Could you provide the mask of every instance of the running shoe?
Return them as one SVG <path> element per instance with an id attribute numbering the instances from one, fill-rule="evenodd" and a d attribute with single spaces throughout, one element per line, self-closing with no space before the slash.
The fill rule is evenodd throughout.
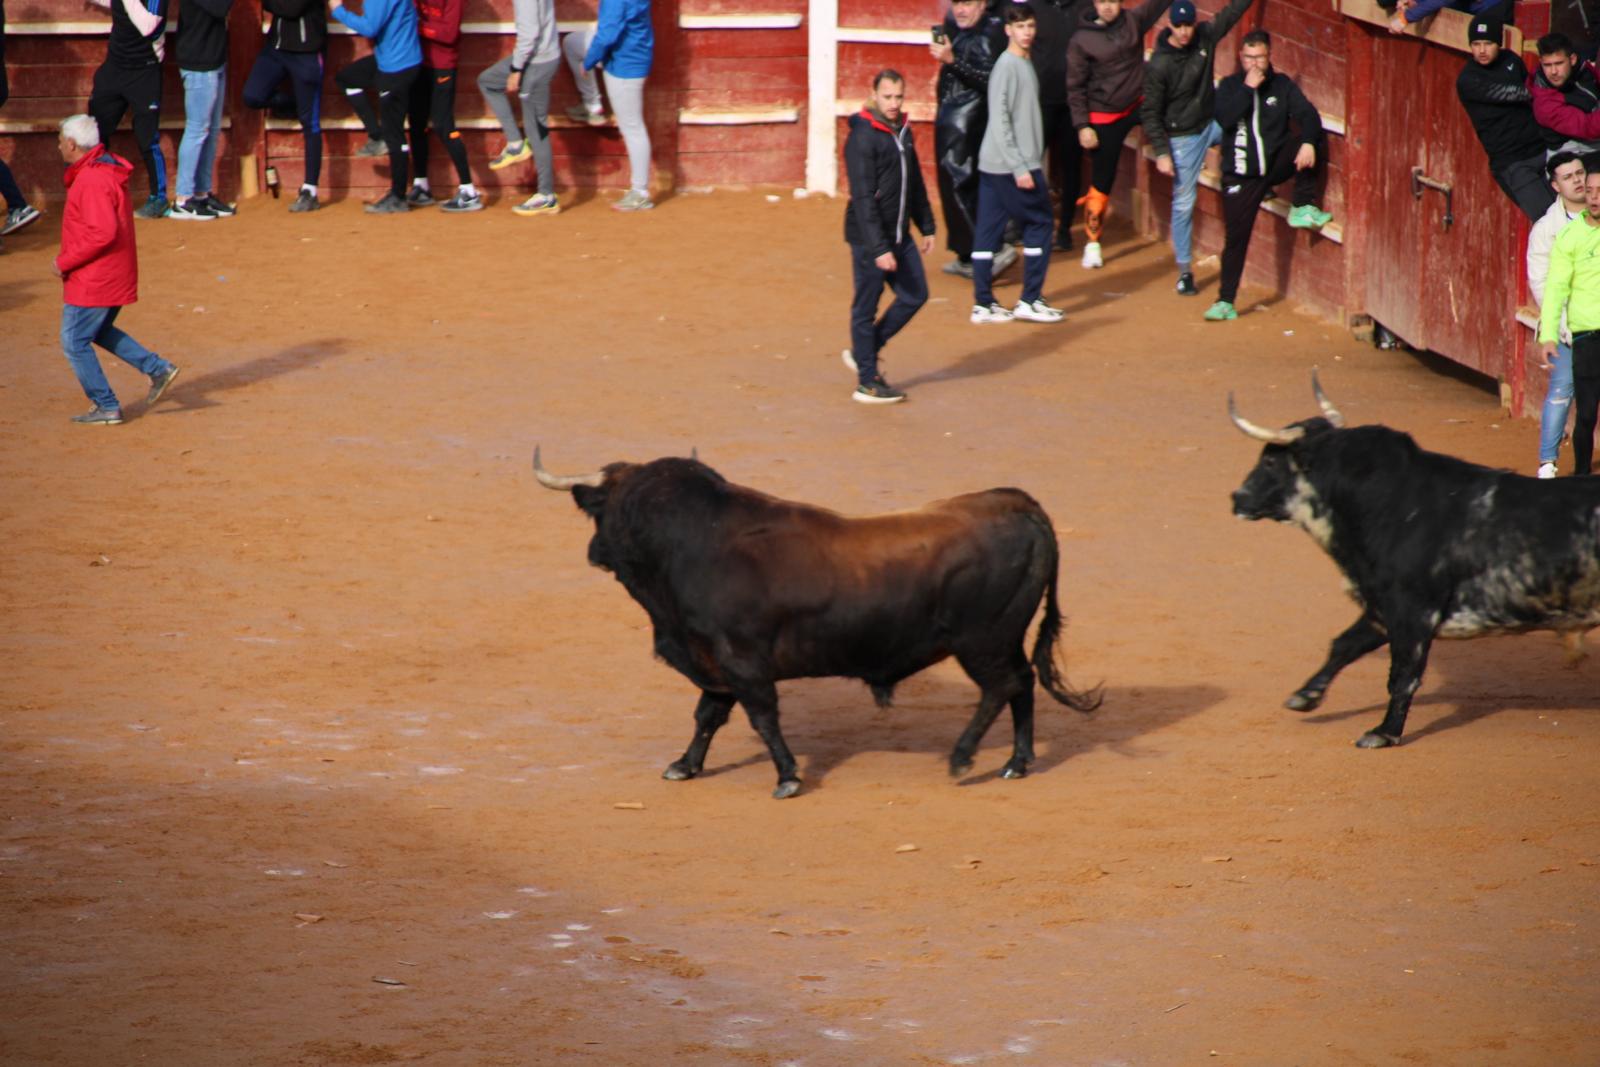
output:
<path id="1" fill-rule="evenodd" d="M 318 211 L 321 205 L 317 195 L 306 188 L 302 188 L 293 204 L 287 209 L 292 213 L 301 213 Z"/>
<path id="2" fill-rule="evenodd" d="M 521 216 L 529 216 L 560 213 L 560 206 L 557 195 L 538 193 L 512 208 L 513 212 Z"/>
<path id="3" fill-rule="evenodd" d="M 1314 205 L 1298 205 L 1290 209 L 1288 217 L 1288 223 L 1292 228 L 1313 229 L 1319 229 L 1331 221 L 1333 217 L 1331 213 L 1320 210 Z"/>
<path id="4" fill-rule="evenodd" d="M 1086 242 L 1082 259 L 1082 267 L 1086 269 L 1098 269 L 1104 266 L 1100 242 Z"/>
<path id="5" fill-rule="evenodd" d="M 1031 302 L 1019 301 L 1011 311 L 1012 318 L 1027 321 L 1047 323 L 1060 322 L 1064 317 L 1064 312 L 1047 304 L 1044 300 L 1039 299 Z"/>
<path id="6" fill-rule="evenodd" d="M 171 212 L 171 205 L 163 196 L 150 195 L 144 204 L 134 211 L 134 215 L 139 218 L 152 219 L 166 217 Z"/>
<path id="7" fill-rule="evenodd" d="M 81 425 L 120 425 L 123 421 L 120 409 L 114 408 L 97 408 L 91 411 L 71 418 L 72 422 Z"/>
<path id="8" fill-rule="evenodd" d="M 25 204 L 24 206 L 9 211 L 6 215 L 3 223 L 0 227 L 0 236 L 8 235 L 19 230 L 37 220 L 43 214 L 37 209 Z"/>
<path id="9" fill-rule="evenodd" d="M 470 194 L 458 190 L 455 196 L 441 204 L 441 210 L 448 213 L 459 213 L 481 211 L 485 207 L 481 194 L 475 192 Z"/>
<path id="10" fill-rule="evenodd" d="M 380 214 L 409 213 L 410 207 L 407 201 L 394 193 L 390 192 L 375 202 L 366 204 L 364 208 L 366 213 Z"/>
<path id="11" fill-rule="evenodd" d="M 1208 321 L 1228 321 L 1238 319 L 1238 314 L 1232 302 L 1218 300 L 1204 313 L 1203 318 Z"/>
<path id="12" fill-rule="evenodd" d="M 1010 322 L 1013 318 L 1013 313 L 1002 305 L 994 302 L 987 305 L 975 304 L 972 309 L 970 321 L 977 324 Z"/>
<path id="13" fill-rule="evenodd" d="M 436 202 L 430 191 L 419 185 L 413 184 L 405 199 L 408 206 L 414 208 L 433 206 Z"/>
<path id="14" fill-rule="evenodd" d="M 205 202 L 218 217 L 229 217 L 237 214 L 236 206 L 228 204 L 217 197 L 214 192 L 206 194 Z"/>
<path id="15" fill-rule="evenodd" d="M 496 157 L 490 161 L 489 166 L 491 170 L 500 170 L 518 163 L 526 161 L 532 157 L 532 147 L 525 138 L 514 146 L 509 145 Z"/>
<path id="16" fill-rule="evenodd" d="M 174 219 L 183 220 L 211 221 L 218 217 L 206 201 L 195 197 L 191 197 L 181 203 L 177 203 L 172 206 L 168 216 Z"/>
<path id="17" fill-rule="evenodd" d="M 568 106 L 565 110 L 566 116 L 571 120 L 593 126 L 605 125 L 609 117 L 603 109 L 596 111 L 590 111 L 583 103 Z"/>
<path id="18" fill-rule="evenodd" d="M 624 212 L 633 212 L 651 210 L 655 205 L 648 195 L 631 189 L 610 205 L 613 210 Z"/>
<path id="19" fill-rule="evenodd" d="M 1189 296 L 1198 295 L 1198 291 L 1192 272 L 1184 272 L 1179 275 L 1175 288 L 1177 295 Z"/>
<path id="20" fill-rule="evenodd" d="M 870 404 L 894 404 L 906 401 L 906 394 L 890 386 L 880 375 L 871 382 L 859 385 L 852 395 L 852 399 L 859 403 Z"/>

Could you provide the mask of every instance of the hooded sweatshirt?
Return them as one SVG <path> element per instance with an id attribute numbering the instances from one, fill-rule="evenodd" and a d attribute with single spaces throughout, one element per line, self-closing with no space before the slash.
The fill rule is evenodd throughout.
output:
<path id="1" fill-rule="evenodd" d="M 273 16 L 267 34 L 268 45 L 281 51 L 292 53 L 313 53 L 323 51 L 326 43 L 326 0 L 262 0 L 262 7 Z"/>
<path id="2" fill-rule="evenodd" d="M 1070 41 L 1067 59 L 1067 97 L 1073 125 L 1079 130 L 1092 124 L 1109 123 L 1138 107 L 1143 91 L 1144 37 L 1167 10 L 1173 0 L 1145 0 L 1138 7 L 1122 11 L 1108 24 L 1099 23 L 1093 4 L 1085 5 L 1082 20 Z"/>
<path id="3" fill-rule="evenodd" d="M 459 63 L 459 43 L 462 14 L 462 0 L 415 0 L 421 46 L 425 64 L 433 70 L 455 70 Z"/>
<path id="4" fill-rule="evenodd" d="M 1489 159 L 1491 170 L 1541 154 L 1545 148 L 1543 136 L 1533 114 L 1527 67 L 1516 53 L 1503 49 L 1494 61 L 1486 66 L 1469 58 L 1458 76 L 1456 87 L 1458 96 Z"/>
<path id="5" fill-rule="evenodd" d="M 332 8 L 333 17 L 373 42 L 374 57 L 380 73 L 397 73 L 422 64 L 422 55 L 418 27 L 418 14 L 412 0 L 364 0 L 363 11 L 358 14 L 343 6 Z"/>
<path id="6" fill-rule="evenodd" d="M 516 37 L 511 64 L 513 69 L 520 72 L 532 63 L 543 63 L 558 59 L 560 55 L 554 0 L 514 0 L 513 7 Z"/>
<path id="7" fill-rule="evenodd" d="M 64 279 L 64 303 L 82 307 L 121 307 L 137 301 L 137 258 L 133 217 L 128 188 L 132 164 L 99 145 L 67 168 L 63 179 L 68 193 L 62 219 L 62 246 L 55 262 Z"/>
<path id="8" fill-rule="evenodd" d="M 844 221 L 844 237 L 849 244 L 862 248 L 873 257 L 896 250 L 909 235 L 908 223 L 914 222 L 924 236 L 935 234 L 934 221 L 914 146 L 910 124 L 903 115 L 896 125 L 869 107 L 856 114 L 850 117 L 844 153 L 850 198 Z"/>

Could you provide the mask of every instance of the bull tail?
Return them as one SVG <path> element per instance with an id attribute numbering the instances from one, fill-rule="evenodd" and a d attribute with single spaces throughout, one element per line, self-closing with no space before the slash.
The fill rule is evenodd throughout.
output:
<path id="1" fill-rule="evenodd" d="M 1044 615 L 1039 627 L 1032 656 L 1032 662 L 1039 684 L 1058 702 L 1082 713 L 1089 713 L 1099 707 L 1103 699 L 1103 683 L 1081 692 L 1072 688 L 1057 660 L 1056 648 L 1064 621 L 1058 607 L 1057 584 L 1059 565 L 1059 549 L 1048 520 L 1044 520 L 1045 534 L 1049 539 L 1051 562 L 1045 590 Z"/>

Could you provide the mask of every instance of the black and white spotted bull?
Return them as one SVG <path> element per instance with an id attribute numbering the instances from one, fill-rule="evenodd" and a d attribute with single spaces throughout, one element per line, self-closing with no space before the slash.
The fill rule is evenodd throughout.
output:
<path id="1" fill-rule="evenodd" d="M 1241 419 L 1229 394 L 1229 415 L 1240 430 L 1265 444 L 1257 464 L 1231 498 L 1234 514 L 1246 519 L 1271 519 L 1301 527 L 1334 559 L 1361 611 L 1359 618 L 1333 640 L 1327 661 L 1285 702 L 1295 712 L 1316 709 L 1337 672 L 1367 653 L 1390 645 L 1389 699 L 1384 720 L 1356 742 L 1362 748 L 1398 745 L 1434 639 L 1552 630 L 1560 634 L 1575 660 L 1585 631 L 1600 624 L 1600 478 L 1535 479 L 1421 449 L 1409 435 L 1379 425 L 1347 428 L 1313 375 L 1312 390 L 1324 414 L 1273 431 Z"/>
<path id="2" fill-rule="evenodd" d="M 691 743 L 662 775 L 672 781 L 700 775 L 710 742 L 738 702 L 767 746 L 778 773 L 777 798 L 793 796 L 802 784 L 780 729 L 776 681 L 804 677 L 841 676 L 862 679 L 885 706 L 898 682 L 952 655 L 982 691 L 978 709 L 948 759 L 953 776 L 969 771 L 978 743 L 1008 702 L 1015 736 L 1003 777 L 1022 778 L 1033 758 L 1034 677 L 1060 703 L 1087 713 L 1099 704 L 1100 692 L 1072 690 L 1054 659 L 1062 621 L 1057 602 L 1058 546 L 1050 521 L 1038 503 L 1021 490 L 1005 488 L 973 493 L 888 515 L 859 519 L 736 486 L 696 459 L 665 458 L 642 464 L 615 462 L 588 476 L 555 476 L 544 472 L 536 449 L 533 472 L 544 487 L 570 490 L 578 507 L 595 523 L 587 559 L 613 574 L 652 619 L 655 653 L 701 689 Z M 1031 658 L 1024 654 L 1025 633 L 1042 599 L 1044 611 Z"/>

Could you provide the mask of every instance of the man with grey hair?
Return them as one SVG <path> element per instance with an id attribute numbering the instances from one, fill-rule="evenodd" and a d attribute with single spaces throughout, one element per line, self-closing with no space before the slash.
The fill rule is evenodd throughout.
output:
<path id="1" fill-rule="evenodd" d="M 179 374 L 179 368 L 151 352 L 114 325 L 121 308 L 137 301 L 137 256 L 132 211 L 128 189 L 132 166 L 101 144 L 96 120 L 80 113 L 61 122 L 58 146 L 65 164 L 66 205 L 63 212 L 61 252 L 52 263 L 52 271 L 65 283 L 61 338 L 64 354 L 95 409 L 71 420 L 82 425 L 117 425 L 123 421 L 120 405 L 101 368 L 93 347 L 97 344 L 151 378 L 146 408 L 157 402 Z"/>

